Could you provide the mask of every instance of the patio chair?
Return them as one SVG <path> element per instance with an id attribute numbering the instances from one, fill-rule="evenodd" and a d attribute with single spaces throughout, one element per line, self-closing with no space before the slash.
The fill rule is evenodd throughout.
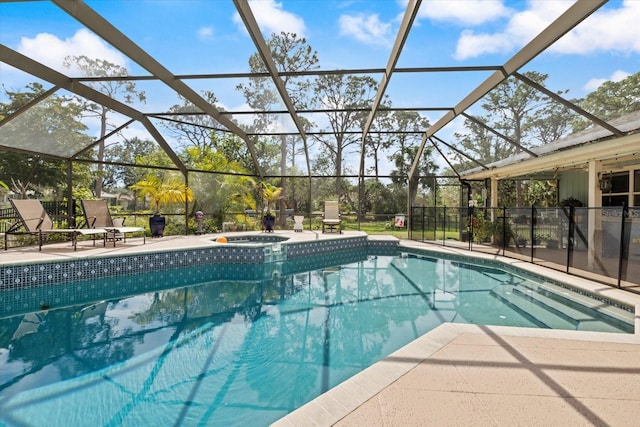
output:
<path id="1" fill-rule="evenodd" d="M 96 236 L 102 235 L 103 245 L 106 245 L 106 237 L 107 231 L 101 228 L 87 229 L 78 229 L 74 228 L 64 229 L 55 229 L 52 221 L 39 200 L 35 199 L 9 199 L 12 206 L 19 219 L 5 232 L 4 239 L 5 250 L 9 249 L 7 240 L 9 235 L 38 235 L 39 252 L 41 251 L 44 238 L 51 235 L 60 234 L 67 234 L 72 243 L 74 250 L 77 250 L 77 237 L 80 235 L 92 235 L 94 247 L 95 245 Z"/>
<path id="2" fill-rule="evenodd" d="M 107 239 L 112 240 L 115 248 L 117 239 L 126 242 L 126 233 L 143 232 L 143 244 L 146 244 L 146 231 L 145 227 L 132 227 L 124 226 L 125 219 L 121 218 L 112 218 L 108 207 L 105 200 L 100 199 L 98 200 L 81 200 L 82 209 L 85 217 L 85 222 L 88 228 L 92 229 L 97 228 L 105 229 L 107 232 Z"/>
<path id="3" fill-rule="evenodd" d="M 338 233 L 341 233 L 341 221 L 339 209 L 338 201 L 325 201 L 325 207 L 322 222 L 322 232 L 325 233 L 325 228 L 327 228 L 333 232 L 337 226 Z"/>
<path id="4" fill-rule="evenodd" d="M 304 216 L 302 215 L 295 215 L 293 216 L 294 220 L 294 224 L 293 228 L 295 232 L 302 232 L 304 228 L 303 226 Z"/>

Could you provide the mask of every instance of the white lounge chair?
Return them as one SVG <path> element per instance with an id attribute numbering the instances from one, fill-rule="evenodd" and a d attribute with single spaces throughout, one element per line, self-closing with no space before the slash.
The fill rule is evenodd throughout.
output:
<path id="1" fill-rule="evenodd" d="M 293 216 L 294 220 L 294 226 L 293 228 L 295 232 L 302 232 L 304 228 L 303 225 L 304 220 L 304 216 L 302 215 L 295 215 Z"/>
<path id="2" fill-rule="evenodd" d="M 105 200 L 100 199 L 98 200 L 80 200 L 85 217 L 85 222 L 90 229 L 97 228 L 101 228 L 107 230 L 107 239 L 113 240 L 114 248 L 117 240 L 122 240 L 126 243 L 126 237 L 127 233 L 143 232 L 143 243 L 146 243 L 146 229 L 143 227 L 130 227 L 124 226 L 124 219 L 120 218 L 112 218 L 108 207 Z"/>
<path id="3" fill-rule="evenodd" d="M 9 235 L 38 235 L 39 250 L 41 250 L 44 238 L 47 236 L 57 234 L 67 234 L 71 241 L 75 251 L 77 248 L 77 237 L 80 235 L 91 235 L 95 244 L 96 236 L 102 235 L 103 245 L 106 245 L 106 237 L 107 231 L 101 228 L 85 229 L 78 229 L 74 228 L 66 229 L 55 229 L 52 221 L 39 200 L 35 199 L 10 199 L 11 204 L 19 219 L 5 232 L 4 240 L 5 250 L 9 248 L 7 239 Z"/>
<path id="4" fill-rule="evenodd" d="M 341 221 L 338 201 L 325 201 L 325 207 L 322 222 L 322 231 L 324 234 L 326 228 L 333 232 L 337 226 L 338 233 L 341 233 Z"/>

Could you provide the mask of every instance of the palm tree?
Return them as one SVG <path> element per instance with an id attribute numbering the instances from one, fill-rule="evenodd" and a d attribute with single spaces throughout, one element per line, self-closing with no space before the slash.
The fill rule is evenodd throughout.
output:
<path id="1" fill-rule="evenodd" d="M 273 231 L 273 227 L 275 222 L 275 215 L 271 211 L 271 204 L 276 202 L 277 200 L 281 198 L 282 191 L 282 187 L 277 187 L 271 184 L 262 181 L 261 188 L 263 197 L 266 203 L 267 210 L 264 216 L 263 221 L 263 225 L 265 230 L 269 232 Z"/>
<path id="2" fill-rule="evenodd" d="M 262 195 L 266 203 L 267 208 L 266 215 L 270 216 L 274 216 L 271 211 L 271 205 L 281 198 L 282 191 L 282 187 L 277 187 L 273 185 L 266 182 L 262 182 Z"/>
<path id="3" fill-rule="evenodd" d="M 129 188 L 139 192 L 142 196 L 149 196 L 154 201 L 155 209 L 155 215 L 149 218 L 149 225 L 152 237 L 162 237 L 164 233 L 166 222 L 164 217 L 160 215 L 160 208 L 161 204 L 171 204 L 180 202 L 184 203 L 193 200 L 193 191 L 183 182 L 177 178 L 166 175 L 162 177 L 154 174 L 148 174 L 144 180 L 139 181 Z"/>
<path id="4" fill-rule="evenodd" d="M 141 196 L 148 196 L 153 200 L 156 214 L 160 214 L 160 206 L 164 204 L 183 203 L 193 201 L 193 192 L 185 183 L 178 178 L 174 177 L 163 177 L 153 174 L 148 174 L 144 180 L 139 181 L 129 187 L 135 191 L 138 191 Z"/>

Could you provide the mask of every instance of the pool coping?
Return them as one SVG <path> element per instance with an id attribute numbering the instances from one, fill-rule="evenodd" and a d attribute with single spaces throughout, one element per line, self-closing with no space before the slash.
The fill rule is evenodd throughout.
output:
<path id="1" fill-rule="evenodd" d="M 519 352 L 517 338 L 524 338 L 540 339 L 534 344 L 540 348 L 562 346 L 569 340 L 587 343 L 591 346 L 618 344 L 630 344 L 634 346 L 634 354 L 640 355 L 640 335 L 509 327 L 445 323 L 427 333 L 396 351 L 381 361 L 369 367 L 272 424 L 276 427 L 284 427 L 304 425 L 329 426 L 335 425 L 349 417 L 345 425 L 393 425 L 386 418 L 398 419 L 397 412 L 403 409 L 398 407 L 391 408 L 385 407 L 385 399 L 389 393 L 419 393 L 419 381 L 417 368 L 431 360 L 437 354 L 441 362 L 446 356 L 446 347 L 465 336 L 470 341 L 481 342 L 483 338 L 488 337 L 500 345 L 513 348 L 513 352 Z M 434 417 L 426 411 L 451 411 L 447 407 L 439 408 L 426 405 L 411 406 L 405 409 L 419 413 L 410 415 L 415 419 L 420 419 L 420 411 L 424 412 L 425 419 Z M 457 417 L 457 425 L 471 425 L 477 422 L 476 415 L 471 410 L 452 416 Z M 445 383 L 430 386 L 425 385 L 425 389 L 454 393 L 461 393 Z M 479 359 L 472 346 L 468 346 L 468 360 Z M 402 379 L 405 383 L 410 382 L 418 389 L 396 386 Z M 403 396 L 396 396 L 396 401 L 403 401 Z M 584 425 L 584 418 L 576 417 Z M 566 399 L 566 396 L 557 396 L 558 399 Z M 490 413 L 492 408 L 482 408 Z M 568 420 L 564 419 L 563 423 L 571 424 Z M 519 384 L 520 389 L 528 385 Z M 553 376 L 553 369 L 548 375 Z M 493 381 L 489 376 L 486 381 Z M 412 376 L 417 378 L 406 379 Z M 466 418 L 466 422 L 460 421 Z"/>

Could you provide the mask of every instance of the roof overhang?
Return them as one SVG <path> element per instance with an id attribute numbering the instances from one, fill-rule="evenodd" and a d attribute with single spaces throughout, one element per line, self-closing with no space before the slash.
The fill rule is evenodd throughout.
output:
<path id="1" fill-rule="evenodd" d="M 545 171 L 552 171 L 566 169 L 577 168 L 593 160 L 602 161 L 624 157 L 636 156 L 640 165 L 640 132 L 606 141 L 599 141 L 586 144 L 571 149 L 556 151 L 540 157 L 526 159 L 502 166 L 491 166 L 486 170 L 476 170 L 460 175 L 465 180 L 478 180 L 491 178 L 498 179 L 512 178 L 535 174 Z"/>

